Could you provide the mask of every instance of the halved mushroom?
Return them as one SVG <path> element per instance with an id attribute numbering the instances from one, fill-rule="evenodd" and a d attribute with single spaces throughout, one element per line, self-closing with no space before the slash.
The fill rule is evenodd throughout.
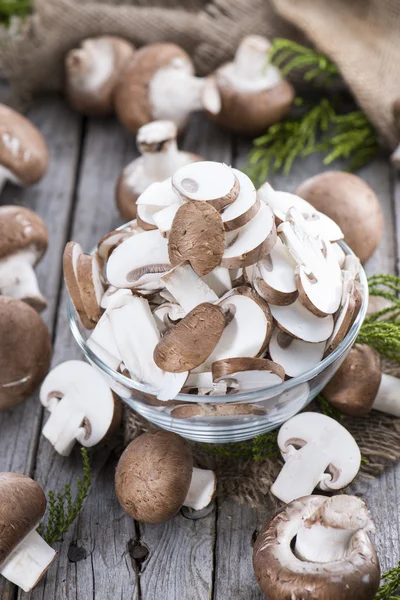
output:
<path id="1" fill-rule="evenodd" d="M 40 392 L 40 400 L 43 406 L 49 410 L 50 416 L 43 428 L 42 433 L 60 455 L 68 456 L 77 441 L 85 447 L 91 447 L 101 442 L 107 435 L 111 434 L 119 427 L 121 418 L 121 409 L 120 402 L 116 395 L 112 392 L 103 376 L 98 372 L 96 368 L 82 361 L 72 360 L 60 364 L 49 372 L 42 385 Z"/>
<path id="2" fill-rule="evenodd" d="M 208 303 L 202 303 L 189 312 L 180 322 L 166 332 L 156 346 L 154 352 L 154 360 L 158 367 L 164 371 L 179 373 L 189 371 L 203 363 L 213 351 L 221 337 L 225 326 L 225 314 L 221 307 Z"/>
<path id="3" fill-rule="evenodd" d="M 269 353 L 273 361 L 277 362 L 284 370 L 286 375 L 290 377 L 297 377 L 305 373 L 313 368 L 320 363 L 323 358 L 326 344 L 324 341 L 319 343 L 309 343 L 294 337 L 276 327 L 273 332 L 269 345 Z"/>
<path id="4" fill-rule="evenodd" d="M 377 555 L 368 534 L 375 529 L 370 515 L 363 501 L 353 496 L 340 495 L 332 498 L 314 495 L 293 501 L 270 518 L 259 534 L 255 543 L 253 553 L 253 565 L 259 586 L 265 595 L 271 600 L 286 600 L 306 597 L 312 600 L 374 600 L 380 581 L 380 567 Z"/>
<path id="5" fill-rule="evenodd" d="M 97 255 L 90 255 L 82 253 L 78 258 L 76 267 L 76 278 L 80 294 L 87 317 L 92 321 L 96 323 L 99 319 L 102 313 L 101 304 L 101 300 L 104 293 L 104 287 L 102 279 L 102 264 Z"/>
<path id="6" fill-rule="evenodd" d="M 44 322 L 38 313 L 31 307 L 18 299 L 0 296 L 0 411 L 13 407 L 27 399 L 43 380 L 49 369 L 52 351 L 50 335 Z"/>
<path id="7" fill-rule="evenodd" d="M 258 416 L 262 416 L 266 414 L 265 409 L 256 405 L 248 404 L 217 403 L 215 404 L 204 403 L 202 404 L 181 405 L 173 408 L 170 414 L 173 419 L 190 419 L 196 417 L 217 417 L 236 416 L 241 417 Z"/>
<path id="8" fill-rule="evenodd" d="M 282 426 L 278 435 L 278 444 L 285 463 L 271 489 L 272 493 L 285 503 L 310 494 L 317 486 L 324 491 L 340 490 L 350 484 L 357 474 L 361 463 L 361 455 L 357 443 L 349 432 L 335 420 L 322 414 L 311 412 L 304 412 L 293 417 Z"/>
<path id="9" fill-rule="evenodd" d="M 274 214 L 278 225 L 285 220 L 285 216 L 288 210 L 293 207 L 299 211 L 307 222 L 310 231 L 324 239 L 334 242 L 343 239 L 344 235 L 338 224 L 328 216 L 318 211 L 314 206 L 298 195 L 282 191 L 274 190 L 270 184 L 266 181 L 257 191 L 258 197 L 270 207 Z"/>
<path id="10" fill-rule="evenodd" d="M 168 240 L 168 251 L 171 264 L 176 266 L 188 260 L 197 275 L 202 276 L 209 273 L 218 266 L 224 253 L 225 241 L 225 232 L 221 217 L 216 209 L 207 203 L 196 201 L 192 201 L 184 204 L 179 208 L 173 220 Z"/>
<path id="11" fill-rule="evenodd" d="M 41 313 L 46 307 L 48 303 L 40 291 L 34 270 L 34 266 L 40 261 L 47 249 L 48 243 L 48 232 L 45 224 L 41 218 L 31 210 L 21 206 L 0 206 L 0 294 L 21 299 Z"/>
<path id="12" fill-rule="evenodd" d="M 295 270 L 296 264 L 288 250 L 279 237 L 278 237 L 275 245 L 267 256 L 255 264 L 245 269 L 246 276 L 249 276 L 249 281 L 260 296 L 270 303 L 280 305 L 289 305 L 293 303 L 299 295 L 296 287 Z M 251 270 L 251 274 L 247 270 Z"/>
<path id="13" fill-rule="evenodd" d="M 5 472 L 0 474 L 0 495 L 1 499 L 0 510 L 0 574 L 26 592 L 32 590 L 47 570 L 58 553 L 46 543 L 39 534 L 36 529 L 46 510 L 46 499 L 42 488 L 30 478 L 19 473 Z"/>
<path id="14" fill-rule="evenodd" d="M 172 176 L 175 171 L 186 164 L 202 160 L 199 155 L 179 150 L 177 144 L 177 127 L 172 121 L 163 121 L 159 120 L 143 125 L 139 130 L 137 136 L 137 145 L 142 156 L 134 160 L 125 167 L 117 182 L 116 195 L 117 206 L 122 216 L 126 219 L 135 219 L 138 207 L 136 203 L 139 196 L 154 182 L 162 182 Z M 143 206 L 140 212 L 138 209 L 138 217 L 142 220 Z"/>
<path id="15" fill-rule="evenodd" d="M 273 214 L 267 205 L 261 204 L 257 213 L 250 221 L 243 226 L 231 232 L 232 237 L 227 239 L 228 243 L 223 254 L 221 262 L 221 266 L 231 269 L 237 269 L 251 265 L 265 258 L 271 251 L 275 245 L 277 237 L 275 223 Z"/>
<path id="16" fill-rule="evenodd" d="M 175 267 L 163 275 L 162 274 L 161 280 L 163 284 L 172 295 L 175 300 L 186 312 L 190 312 L 194 307 L 204 302 L 208 302 L 212 303 L 217 302 L 219 298 L 215 292 L 209 287 L 205 281 L 196 274 L 191 266 L 188 262 L 184 262 Z"/>
<path id="17" fill-rule="evenodd" d="M 220 98 L 214 83 L 210 80 L 195 77 L 192 62 L 187 53 L 177 45 L 169 43 L 156 43 L 147 45 L 136 52 L 133 58 L 115 90 L 115 105 L 118 118 L 131 132 L 136 133 L 141 126 L 157 119 L 167 119 L 173 121 L 181 132 L 184 128 L 191 112 L 204 108 L 213 113 L 220 110 Z"/>
<path id="18" fill-rule="evenodd" d="M 107 115 L 113 111 L 114 90 L 121 75 L 127 67 L 135 52 L 135 48 L 127 41 L 117 36 L 101 36 L 83 40 L 78 48 L 69 51 L 65 59 L 66 81 L 66 93 L 71 106 L 76 110 L 86 115 Z"/>
<path id="19" fill-rule="evenodd" d="M 234 61 L 225 64 L 218 68 L 214 75 L 215 81 L 221 97 L 222 106 L 218 113 L 209 115 L 211 119 L 218 124 L 230 130 L 248 135 L 256 135 L 264 132 L 266 128 L 280 120 L 290 109 L 294 99 L 294 90 L 291 84 L 282 78 L 278 69 L 270 64 L 268 60 L 268 52 L 271 45 L 266 38 L 256 35 L 249 35 L 242 40 L 235 55 Z"/>
<path id="20" fill-rule="evenodd" d="M 221 215 L 222 220 L 226 231 L 231 231 L 243 226 L 251 220 L 258 212 L 260 205 L 260 201 L 253 183 L 250 178 L 239 170 L 234 168 L 232 169 L 237 179 L 240 187 L 238 196 L 234 202 L 223 209 Z"/>
<path id="21" fill-rule="evenodd" d="M 267 388 L 282 383 L 285 377 L 285 372 L 281 365 L 268 359 L 258 358 L 241 357 L 239 358 L 232 358 L 215 361 L 211 366 L 213 379 L 215 383 L 226 381 L 229 387 L 234 387 L 237 392 Z"/>
<path id="22" fill-rule="evenodd" d="M 190 447 L 187 441 L 174 433 L 165 431 L 142 434 L 130 443 L 123 453 L 118 463 L 115 476 L 115 485 L 117 497 L 123 509 L 137 521 L 149 523 L 163 523 L 170 519 L 184 506 L 197 510 L 204 508 L 211 502 L 216 490 L 216 477 L 212 471 L 194 468 Z"/>
<path id="23" fill-rule="evenodd" d="M 193 200 L 203 202 L 207 202 L 219 211 L 236 201 L 238 197 L 240 189 L 240 184 L 233 169 L 223 163 L 211 161 L 201 161 L 203 162 L 192 163 L 178 169 L 172 176 L 172 186 L 180 197 L 185 201 Z"/>
<path id="24" fill-rule="evenodd" d="M 45 174 L 48 164 L 48 151 L 45 140 L 40 132 L 28 119 L 4 104 L 0 104 L 0 194 L 7 180 L 17 185 L 29 186 L 39 181 Z"/>
<path id="25" fill-rule="evenodd" d="M 288 306 L 270 305 L 270 311 L 278 327 L 285 332 L 306 342 L 316 343 L 326 341 L 332 333 L 334 328 L 334 320 L 332 316 L 320 317 L 311 312 L 298 300 Z"/>
<path id="26" fill-rule="evenodd" d="M 310 178 L 296 188 L 296 193 L 307 200 L 316 209 L 327 215 L 339 225 L 344 234 L 344 239 L 363 264 L 372 255 L 378 245 L 382 235 L 384 223 L 382 211 L 378 200 L 372 188 L 357 175 L 345 172 L 334 171 L 322 173 Z"/>

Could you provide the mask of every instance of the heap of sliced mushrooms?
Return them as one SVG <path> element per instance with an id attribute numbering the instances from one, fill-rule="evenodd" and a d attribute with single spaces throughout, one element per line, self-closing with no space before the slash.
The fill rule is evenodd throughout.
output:
<path id="1" fill-rule="evenodd" d="M 187 164 L 175 171 L 171 178 L 150 185 L 136 200 L 138 220 L 103 237 L 93 255 L 85 254 L 77 242 L 69 242 L 64 253 L 64 273 L 73 304 L 85 327 L 93 330 L 88 340 L 89 347 L 106 365 L 149 387 L 153 396 L 160 401 L 172 400 L 180 392 L 204 395 L 221 395 L 265 388 L 279 384 L 286 378 L 298 376 L 314 367 L 340 344 L 352 325 L 361 304 L 361 293 L 358 281 L 359 261 L 354 255 L 345 255 L 338 242 L 344 236 L 337 224 L 296 195 L 275 191 L 267 182 L 257 192 L 248 176 L 240 171 L 218 162 L 202 161 Z"/>

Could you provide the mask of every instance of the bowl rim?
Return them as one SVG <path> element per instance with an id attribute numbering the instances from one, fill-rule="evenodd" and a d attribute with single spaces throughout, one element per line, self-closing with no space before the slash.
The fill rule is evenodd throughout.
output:
<path id="1" fill-rule="evenodd" d="M 352 326 L 338 347 L 313 368 L 300 376 L 294 377 L 274 386 L 228 395 L 207 396 L 195 394 L 180 393 L 172 400 L 187 403 L 213 403 L 247 403 L 260 401 L 260 396 L 274 397 L 290 390 L 301 384 L 306 383 L 317 376 L 344 354 L 349 347 L 353 345 L 366 315 L 369 296 L 367 276 L 360 263 L 359 280 L 363 288 L 362 302 L 359 312 Z M 86 343 L 78 327 L 78 317 L 67 289 L 68 298 L 67 303 L 67 313 L 69 325 L 74 338 L 87 360 L 98 368 L 117 383 L 131 390 L 156 396 L 156 391 L 150 385 L 141 383 L 118 372 L 106 365 L 91 349 Z M 347 255 L 355 255 L 346 243 L 341 240 L 337 242 Z M 130 223 L 126 223 L 117 229 L 125 229 Z"/>

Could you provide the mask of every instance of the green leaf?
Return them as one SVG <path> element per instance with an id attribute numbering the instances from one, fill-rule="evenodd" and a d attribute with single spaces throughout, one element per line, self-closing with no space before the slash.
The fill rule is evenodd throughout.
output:
<path id="1" fill-rule="evenodd" d="M 32 4 L 31 0 L 0 0 L 0 24 L 9 25 L 11 17 L 15 16 L 20 17 L 24 17 L 30 14 L 32 9 Z"/>

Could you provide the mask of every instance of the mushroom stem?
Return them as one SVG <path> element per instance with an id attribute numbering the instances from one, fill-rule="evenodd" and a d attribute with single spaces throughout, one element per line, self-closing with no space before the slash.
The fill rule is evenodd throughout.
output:
<path id="1" fill-rule="evenodd" d="M 353 537 L 357 530 L 345 530 L 328 527 L 318 524 L 314 524 L 310 528 L 302 527 L 297 534 L 295 546 L 295 554 L 300 560 L 311 562 L 328 563 L 346 558 L 351 549 L 351 542 Z"/>
<path id="2" fill-rule="evenodd" d="M 35 261 L 35 257 L 34 252 L 25 252 L 21 252 L 7 257 L 0 260 L 0 294 L 24 300 L 38 310 L 43 310 L 47 305 L 46 300 L 41 293 L 39 288 L 37 278 L 33 266 L 32 266 Z"/>
<path id="3" fill-rule="evenodd" d="M 34 529 L 17 545 L 0 567 L 0 574 L 26 592 L 31 590 L 42 576 L 56 556 L 56 551 L 47 544 Z"/>
<path id="4" fill-rule="evenodd" d="M 8 171 L 4 166 L 3 168 L 0 164 L 0 195 L 8 179 L 9 172 Z"/>
<path id="5" fill-rule="evenodd" d="M 267 53 L 270 47 L 269 43 L 266 39 L 259 36 L 247 36 L 241 43 L 236 52 L 234 60 L 236 71 L 239 76 L 247 79 L 256 78 L 260 76 L 269 65 L 267 61 Z"/>
<path id="6" fill-rule="evenodd" d="M 393 165 L 398 169 L 400 168 L 400 143 L 395 150 L 391 155 L 390 159 Z"/>
<path id="7" fill-rule="evenodd" d="M 396 377 L 383 373 L 382 373 L 380 385 L 372 407 L 375 410 L 381 411 L 395 416 L 400 417 L 400 380 Z"/>
<path id="8" fill-rule="evenodd" d="M 160 278 L 167 289 L 186 312 L 189 312 L 199 304 L 206 302 L 214 303 L 219 299 L 217 295 L 207 284 L 207 283 L 196 274 L 189 263 L 185 262 L 180 264 L 169 271 Z"/>
<path id="9" fill-rule="evenodd" d="M 211 501 L 215 493 L 216 487 L 216 477 L 214 472 L 210 470 L 199 469 L 194 467 L 193 470 L 191 482 L 186 498 L 183 505 L 193 509 L 194 510 L 201 510 L 207 506 Z"/>
<path id="10" fill-rule="evenodd" d="M 86 430 L 82 425 L 85 418 L 85 411 L 76 411 L 76 407 L 68 396 L 64 396 L 60 401 L 55 398 L 51 399 L 49 405 L 50 416 L 42 431 L 43 436 L 52 444 L 57 452 L 63 456 L 69 456 L 77 440 L 85 436 Z"/>
<path id="11" fill-rule="evenodd" d="M 176 140 L 170 140 L 167 149 L 162 149 L 161 151 L 149 152 L 142 152 L 142 163 L 144 171 L 150 181 L 162 181 L 166 179 L 180 166 L 179 157 L 179 152 Z"/>

